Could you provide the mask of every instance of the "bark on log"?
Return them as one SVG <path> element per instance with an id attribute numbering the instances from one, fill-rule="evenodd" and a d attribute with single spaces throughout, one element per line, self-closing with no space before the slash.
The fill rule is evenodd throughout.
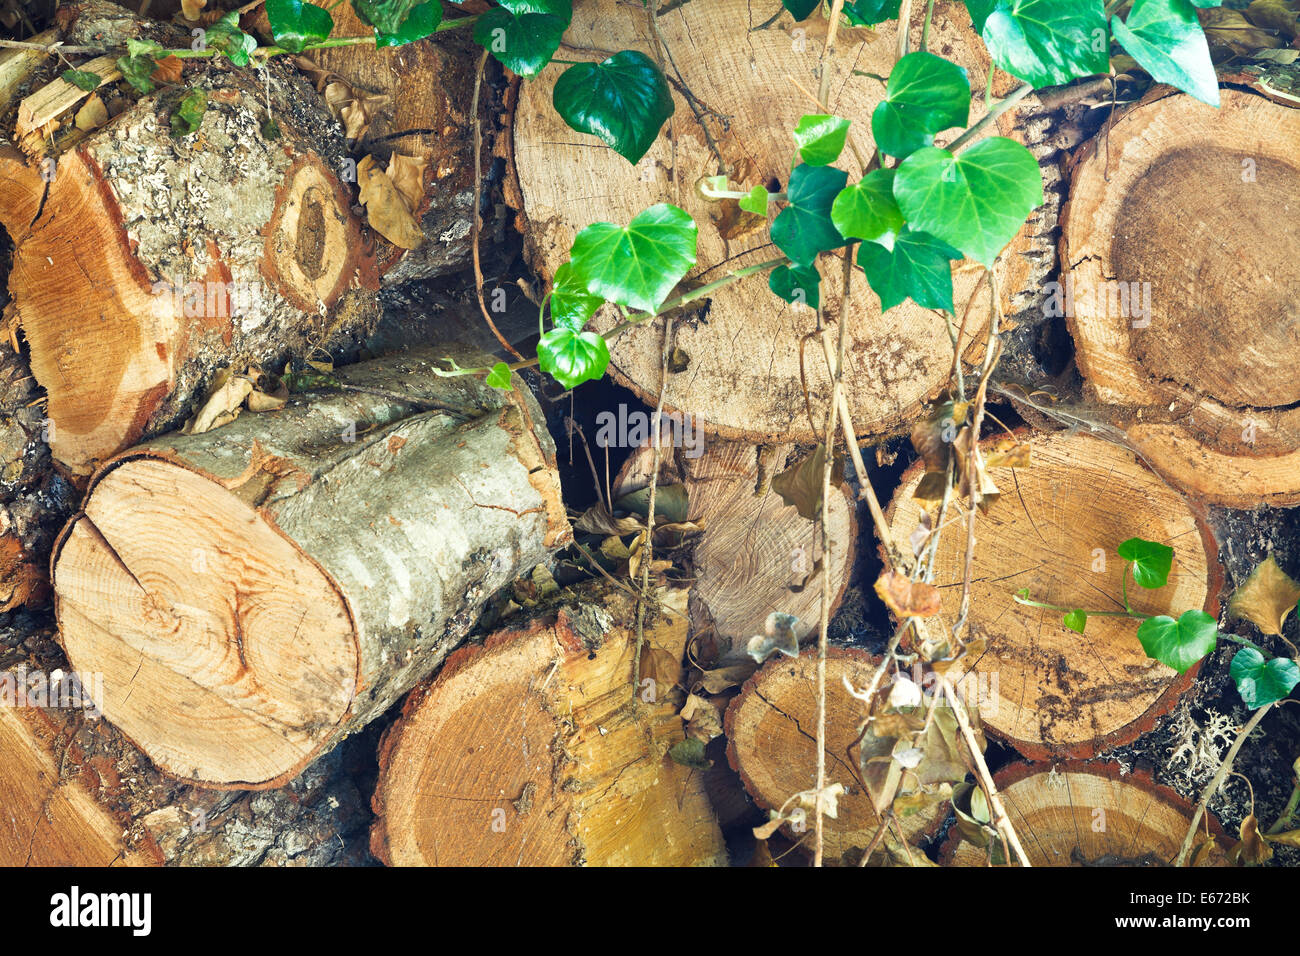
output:
<path id="1" fill-rule="evenodd" d="M 0 791 L 5 794 L 0 820 L 0 866 L 304 865 L 354 865 L 369 862 L 364 840 L 369 813 L 339 750 L 322 759 L 283 789 L 254 793 L 201 790 L 165 777 L 111 725 L 81 704 L 83 693 L 93 701 L 93 679 L 75 686 L 49 627 L 26 633 L 0 627 L 0 685 L 14 692 L 0 707 Z M 47 699 L 38 682 L 61 674 L 59 698 Z"/>
<path id="2" fill-rule="evenodd" d="M 728 760 L 757 804 L 765 810 L 791 809 L 798 804 L 788 802 L 795 794 L 816 789 L 816 729 L 817 724 L 816 653 L 807 651 L 794 660 L 778 655 L 752 676 L 728 707 L 725 716 Z M 826 784 L 841 783 L 849 792 L 839 798 L 837 818 L 824 818 L 825 860 L 855 863 L 871 843 L 881 824 L 857 767 L 858 751 L 849 749 L 859 738 L 865 704 L 851 697 L 844 685 L 845 677 L 858 690 L 868 685 L 879 661 L 861 649 L 829 647 L 826 669 Z M 933 821 L 923 812 L 897 821 L 909 843 L 915 843 Z M 811 852 L 813 817 L 809 809 L 804 830 L 796 833 L 788 823 L 782 832 Z M 888 842 L 897 843 L 891 832 Z"/>
<path id="3" fill-rule="evenodd" d="M 372 833 L 372 852 L 389 865 L 609 866 L 614 865 L 726 865 L 726 850 L 698 770 L 675 763 L 666 752 L 683 738 L 680 681 L 686 644 L 685 591 L 658 591 L 659 599 L 675 612 L 671 618 L 651 614 L 645 622 L 642 674 L 654 673 L 653 684 L 633 685 L 637 641 L 635 599 L 600 582 L 581 591 L 577 602 L 562 606 L 553 617 L 494 634 L 453 654 L 434 681 L 409 696 L 400 719 L 386 734 L 380 752 L 381 773 L 373 804 L 378 820 Z"/>
<path id="4" fill-rule="evenodd" d="M 995 784 L 1032 866 L 1169 866 L 1176 857 L 1191 820 L 1193 807 L 1173 790 L 1155 783 L 1143 770 L 1125 774 L 1114 764 L 1067 763 L 1050 765 L 1026 763 L 1014 764 L 995 774 Z M 965 840 L 955 828 L 939 854 L 942 864 L 956 866 L 986 866 L 988 852 Z M 1211 865 L 1227 865 L 1223 850 L 1230 844 L 1219 822 L 1210 816 L 1209 825 L 1219 852 L 1210 854 Z"/>
<path id="5" fill-rule="evenodd" d="M 62 642 L 75 669 L 105 674 L 105 714 L 167 772 L 200 785 L 231 789 L 274 787 L 293 777 L 314 758 L 379 715 L 434 668 L 468 631 L 490 594 L 570 538 L 560 498 L 553 445 L 535 402 L 517 378 L 513 392 L 494 391 L 477 378 L 439 378 L 430 371 L 434 360 L 450 354 L 467 367 L 490 361 L 483 355 L 449 347 L 355 365 L 337 374 L 346 388 L 296 397 L 282 410 L 244 416 L 210 433 L 164 436 L 112 459 L 93 478 L 83 511 L 69 523 L 56 547 L 52 573 Z"/>
<path id="6" fill-rule="evenodd" d="M 173 138 L 169 123 L 181 92 L 167 89 L 148 96 L 88 135 L 76 130 L 50 148 L 38 129 L 23 142 L 37 152 L 28 163 L 16 149 L 0 145 L 0 220 L 17 246 L 9 285 L 31 353 L 31 369 L 48 394 L 54 457 L 79 476 L 141 437 L 181 424 L 219 365 L 269 367 L 290 355 L 339 344 L 377 316 L 377 278 L 362 226 L 351 212 L 352 197 L 334 174 L 344 156 L 342 136 L 317 95 L 291 67 L 272 63 L 265 85 L 252 72 L 201 68 L 185 80 L 208 93 L 208 106 L 198 133 Z M 280 135 L 270 138 L 264 127 L 268 102 Z M 61 79 L 51 83 L 86 97 Z"/>
<path id="7" fill-rule="evenodd" d="M 711 281 L 731 270 L 774 257 L 765 224 L 742 230 L 735 203 L 709 204 L 694 190 L 698 179 L 718 173 L 720 162 L 708 143 L 712 137 L 733 183 L 785 188 L 793 153 L 790 131 L 802 114 L 819 111 L 786 77 L 811 78 L 821 55 L 827 21 L 818 17 L 796 25 L 786 13 L 764 30 L 755 29 L 769 15 L 743 0 L 718 0 L 708 4 L 680 4 L 657 19 L 673 61 L 665 63 L 674 87 L 675 114 L 646 157 L 634 167 L 594 139 L 572 132 L 557 115 L 551 101 L 558 65 L 521 88 L 513 123 L 513 158 L 526 252 L 532 268 L 549 281 L 566 258 L 576 231 L 595 221 L 623 223 L 656 202 L 671 201 L 690 213 L 700 228 L 698 264 L 687 280 Z M 817 441 L 807 417 L 799 363 L 801 338 L 815 327 L 811 309 L 784 304 L 768 290 L 766 276 L 757 274 L 711 294 L 703 317 L 675 323 L 675 344 L 689 360 L 686 370 L 669 375 L 665 409 L 696 414 L 708 431 L 730 438 L 764 441 Z M 936 315 L 909 302 L 884 315 L 860 275 L 848 322 L 845 387 L 854 424 L 860 435 L 883 435 L 909 421 L 920 405 L 946 382 L 953 351 L 944 324 Z M 827 68 L 833 72 L 831 110 L 862 125 L 884 94 L 880 82 L 852 71 L 887 74 L 893 62 L 896 27 L 892 22 L 873 29 L 843 29 Z M 657 55 L 649 20 L 613 0 L 577 2 L 561 57 L 587 62 L 626 48 Z M 663 324 L 647 322 L 631 329 L 611 345 L 613 375 L 653 407 L 658 403 Z M 966 68 L 976 97 L 981 97 L 988 72 L 987 54 L 960 4 L 938 3 L 930 35 L 930 47 Z M 973 296 L 983 268 L 968 261 L 953 267 L 957 314 L 971 306 L 963 346 L 984 340 L 987 292 Z M 807 348 L 806 375 L 812 408 L 825 408 L 831 386 L 816 343 Z M 821 297 L 827 314 L 838 319 L 840 269 L 828 265 Z M 622 318 L 606 308 L 593 321 L 593 328 L 606 332 Z M 682 93 L 688 86 L 705 117 L 706 134 Z"/>
<path id="8" fill-rule="evenodd" d="M 316 87 L 323 92 L 339 78 L 355 90 L 371 96 L 368 124 L 353 148 L 357 156 L 370 155 L 386 166 L 394 153 L 425 161 L 423 198 L 412 211 L 425 236 L 424 244 L 416 250 L 405 250 L 376 235 L 375 262 L 385 285 L 447 274 L 469 266 L 472 252 L 470 242 L 474 184 L 472 100 L 477 49 L 467 28 L 399 47 L 376 50 L 373 46 L 339 47 L 312 51 L 306 56 L 329 75 L 318 78 Z M 336 36 L 359 36 L 370 32 L 347 3 L 332 9 Z M 484 124 L 483 163 L 489 162 L 491 124 Z M 480 99 L 486 105 L 492 91 L 485 80 Z M 255 23 L 266 33 L 265 13 L 259 10 Z"/>
<path id="9" fill-rule="evenodd" d="M 1217 111 L 1182 94 L 1144 101 L 1116 120 L 1106 142 L 1093 143 L 1075 169 L 1063 226 L 1064 307 L 1077 350 L 1077 361 L 1091 395 L 1114 410 L 1135 448 L 1176 486 L 1215 503 L 1239 508 L 1300 503 L 1300 375 L 1293 357 L 1300 344 L 1300 245 L 1295 230 L 1278 232 L 1278 219 L 1292 217 L 1300 186 L 1300 167 L 1292 144 L 1300 140 L 1300 112 L 1226 88 Z M 1141 293 L 1142 310 L 1134 309 L 1134 293 Z"/>
<path id="10" fill-rule="evenodd" d="M 1149 591 L 1129 583 L 1128 597 L 1135 612 L 1178 615 L 1191 608 L 1216 613 L 1222 577 L 1215 541 L 1200 509 L 1146 470 L 1127 449 L 1087 435 L 1037 434 L 1031 440 L 1031 467 L 988 471 L 1002 494 L 976 521 L 976 545 L 971 574 L 969 637 L 987 640 L 987 649 L 957 678 L 974 682 L 983 724 L 1031 759 L 1090 758 L 1105 749 L 1134 740 L 1172 707 L 1191 683 L 1200 664 L 1181 675 L 1146 656 L 1136 636 L 1136 619 L 1090 616 L 1084 637 L 1064 626 L 1061 613 L 1018 604 L 1013 596 L 1024 587 L 1032 599 L 1071 607 L 1121 609 L 1121 578 L 1126 564 L 1114 552 L 1120 543 L 1134 536 L 1169 544 L 1175 552 L 1167 586 Z M 965 566 L 967 508 L 959 502 L 950 510 L 934 563 L 934 583 L 943 596 L 940 614 L 917 621 L 919 629 L 937 639 L 951 628 L 959 610 Z M 894 540 L 906 541 L 916 527 L 924 506 L 912 496 L 922 475 L 916 466 L 906 473 L 886 513 Z"/>

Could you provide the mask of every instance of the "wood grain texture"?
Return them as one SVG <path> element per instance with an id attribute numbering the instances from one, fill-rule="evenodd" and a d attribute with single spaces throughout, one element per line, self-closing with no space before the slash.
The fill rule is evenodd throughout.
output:
<path id="1" fill-rule="evenodd" d="M 1129 581 L 1128 596 L 1135 610 L 1150 614 L 1180 613 L 1195 608 L 1215 613 L 1222 577 L 1216 546 L 1199 510 L 1143 467 L 1127 449 L 1087 436 L 1058 433 L 1032 437 L 1030 468 L 989 470 L 1002 495 L 977 521 L 971 592 L 970 636 L 987 640 L 987 648 L 963 673 L 975 683 L 983 725 L 1031 758 L 1091 757 L 1105 748 L 1132 741 L 1168 710 L 1190 684 L 1197 667 L 1182 675 L 1146 656 L 1136 636 L 1138 621 L 1128 618 L 1090 616 L 1083 636 L 1063 626 L 1061 613 L 1017 604 L 1013 595 L 1024 587 L 1034 600 L 1080 608 L 1121 609 L 1121 577 L 1126 563 L 1114 553 L 1120 543 L 1134 536 L 1169 544 L 1175 551 L 1168 585 L 1148 592 Z M 940 615 L 918 621 L 922 629 L 950 629 L 960 604 L 965 557 L 965 509 L 959 505 L 936 553 L 934 583 L 944 596 Z M 906 540 L 917 525 L 922 506 L 911 497 L 921 475 L 915 467 L 906 474 L 889 507 L 888 518 L 894 540 Z"/>
<path id="2" fill-rule="evenodd" d="M 1300 342 L 1300 246 L 1294 230 L 1278 230 L 1279 223 L 1295 218 L 1300 190 L 1300 167 L 1292 145 L 1300 139 L 1300 113 L 1251 94 L 1225 89 L 1217 111 L 1182 94 L 1149 99 L 1125 112 L 1110 130 L 1108 151 L 1095 143 L 1074 170 L 1062 237 L 1063 281 L 1073 283 L 1073 311 L 1067 318 L 1086 386 L 1095 398 L 1128 413 L 1128 436 L 1154 467 L 1189 494 L 1234 508 L 1295 504 L 1300 498 L 1300 377 L 1293 359 Z M 1149 285 L 1150 321 L 1124 310 L 1116 283 Z"/>
<path id="3" fill-rule="evenodd" d="M 1062 764 L 1014 764 L 995 774 L 995 783 L 1032 866 L 1125 866 L 1170 865 L 1177 855 L 1193 814 L 1191 805 L 1171 789 L 1155 784 L 1150 775 L 1142 771 L 1123 774 L 1116 765 L 1069 762 Z M 940 852 L 941 863 L 957 866 L 986 866 L 986 852 L 966 841 L 954 830 Z M 1210 815 L 1207 823 L 1221 850 L 1228 842 L 1219 822 Z M 1221 855 L 1215 865 L 1225 863 Z"/>
<path id="4" fill-rule="evenodd" d="M 627 596 L 602 585 L 584 604 L 562 607 L 554 617 L 496 633 L 453 654 L 435 680 L 409 697 L 400 720 L 386 733 L 380 755 L 381 773 L 374 800 L 373 853 L 389 865 L 558 866 L 653 866 L 726 865 L 726 849 L 704 789 L 702 773 L 671 761 L 666 750 L 682 738 L 681 695 L 672 686 L 681 675 L 686 646 L 685 591 L 662 591 L 658 597 L 677 614 L 646 621 L 644 663 L 653 658 L 659 693 L 634 700 L 635 605 Z"/>

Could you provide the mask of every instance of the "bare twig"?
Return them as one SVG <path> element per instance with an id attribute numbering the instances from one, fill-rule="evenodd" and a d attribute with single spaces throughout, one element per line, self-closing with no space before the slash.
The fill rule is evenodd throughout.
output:
<path id="1" fill-rule="evenodd" d="M 820 80 L 818 100 L 823 104 L 828 104 L 830 83 L 829 60 L 836 41 L 843 10 L 844 0 L 833 0 L 830 11 L 830 18 L 826 42 L 821 55 L 820 64 Z"/>
<path id="2" fill-rule="evenodd" d="M 1209 801 L 1221 786 L 1231 770 L 1233 764 L 1246 740 L 1274 704 L 1271 703 L 1257 709 L 1249 720 L 1242 728 L 1213 777 L 1203 792 L 1174 864 L 1180 867 L 1185 866 L 1192 848 L 1198 826 L 1207 809 Z"/>

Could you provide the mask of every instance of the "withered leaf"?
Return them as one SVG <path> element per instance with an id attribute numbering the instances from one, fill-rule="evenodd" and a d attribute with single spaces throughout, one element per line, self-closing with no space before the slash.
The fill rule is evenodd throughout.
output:
<path id="1" fill-rule="evenodd" d="M 1244 818 L 1239 828 L 1240 842 L 1233 853 L 1245 864 L 1261 864 L 1271 860 L 1273 853 L 1272 849 L 1259 833 L 1257 819 L 1253 813 Z"/>
<path id="2" fill-rule="evenodd" d="M 244 376 L 232 374 L 229 369 L 223 369 L 215 378 L 198 410 L 182 429 L 182 434 L 200 434 L 233 421 L 238 415 L 244 401 L 253 389 L 252 382 Z"/>
<path id="3" fill-rule="evenodd" d="M 1281 635 L 1284 619 L 1295 607 L 1300 597 L 1300 585 L 1286 574 L 1277 563 L 1272 553 L 1264 561 L 1257 565 L 1245 581 L 1234 593 L 1229 603 L 1228 618 L 1243 618 L 1253 623 L 1266 635 Z"/>
<path id="4" fill-rule="evenodd" d="M 405 200 L 408 208 L 413 212 L 419 208 L 424 198 L 423 176 L 429 160 L 393 153 L 390 158 L 387 173 L 394 185 Z"/>
<path id="5" fill-rule="evenodd" d="M 702 671 L 701 685 L 707 694 L 717 694 L 745 682 L 756 671 L 756 665 L 750 661 L 730 665 L 711 670 Z"/>
<path id="6" fill-rule="evenodd" d="M 982 450 L 984 468 L 1001 467 L 1025 468 L 1031 465 L 1031 450 L 1029 442 L 1018 442 L 1012 438 L 1004 436 L 989 443 L 989 447 Z"/>
<path id="7" fill-rule="evenodd" d="M 183 60 L 179 57 L 173 54 L 156 61 L 155 68 L 149 78 L 156 83 L 178 83 L 182 80 Z"/>
<path id="8" fill-rule="evenodd" d="M 372 156 L 368 155 L 358 164 L 357 171 L 361 202 L 366 206 L 368 224 L 395 245 L 407 249 L 414 249 L 423 244 L 425 237 L 405 203 L 404 199 L 385 171 L 379 169 Z"/>
<path id="9" fill-rule="evenodd" d="M 906 575 L 890 569 L 882 573 L 875 583 L 875 591 L 881 599 L 895 616 L 900 618 L 915 617 L 931 617 L 938 613 L 941 607 L 941 595 L 937 588 L 924 582 L 910 580 Z"/>
<path id="10" fill-rule="evenodd" d="M 723 734 L 723 724 L 717 707 L 707 699 L 698 695 L 690 694 L 680 713 L 680 717 L 686 722 L 686 730 L 687 736 L 701 741 L 705 743 Z"/>
<path id="11" fill-rule="evenodd" d="M 771 489 L 782 497 L 785 504 L 795 507 L 800 515 L 808 520 L 816 520 L 822 508 L 823 473 L 825 465 L 825 447 L 819 444 L 812 454 L 772 478 Z M 843 479 L 842 461 L 838 460 L 832 465 L 831 484 L 836 487 Z"/>
<path id="12" fill-rule="evenodd" d="M 108 114 L 106 106 L 97 94 L 92 94 L 75 115 L 74 122 L 77 128 L 84 131 L 89 131 L 97 128 L 107 122 Z"/>

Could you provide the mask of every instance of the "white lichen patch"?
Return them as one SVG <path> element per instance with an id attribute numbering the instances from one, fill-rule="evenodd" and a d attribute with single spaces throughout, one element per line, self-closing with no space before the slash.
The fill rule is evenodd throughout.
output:
<path id="1" fill-rule="evenodd" d="M 1185 699 L 1171 716 L 1171 722 L 1168 728 L 1172 741 L 1168 751 L 1168 770 L 1183 775 L 1190 784 L 1203 784 L 1219 769 L 1222 758 L 1235 736 L 1236 725 L 1231 717 L 1210 709 L 1205 710 L 1205 724 L 1198 724 L 1191 715 L 1190 705 Z"/>

